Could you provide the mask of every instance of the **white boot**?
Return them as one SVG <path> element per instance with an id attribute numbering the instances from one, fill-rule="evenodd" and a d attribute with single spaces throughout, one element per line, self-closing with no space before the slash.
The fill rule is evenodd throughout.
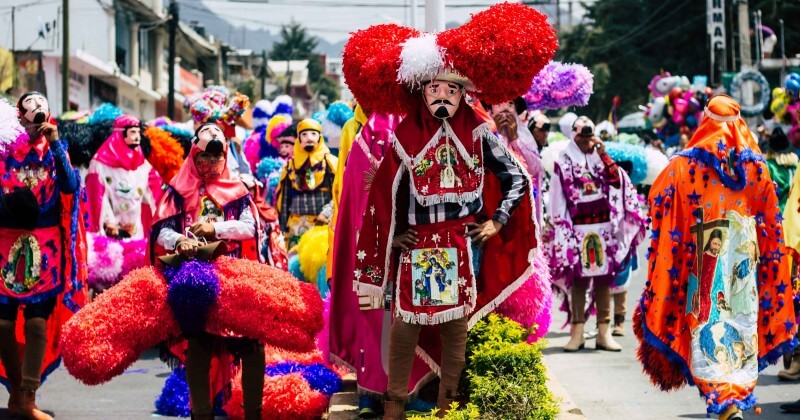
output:
<path id="1" fill-rule="evenodd" d="M 598 334 L 596 338 L 596 349 L 601 350 L 617 352 L 621 351 L 622 347 L 614 340 L 611 334 L 610 327 L 610 323 L 604 323 L 598 325 Z"/>
<path id="2" fill-rule="evenodd" d="M 562 348 L 566 352 L 575 352 L 584 348 L 585 347 L 584 328 L 585 323 L 575 323 L 571 325 L 570 338 L 569 342 Z"/>

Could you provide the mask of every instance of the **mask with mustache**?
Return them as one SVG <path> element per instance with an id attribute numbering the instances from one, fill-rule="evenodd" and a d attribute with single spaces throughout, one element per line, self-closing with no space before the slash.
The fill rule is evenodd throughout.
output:
<path id="1" fill-rule="evenodd" d="M 436 107 L 433 114 L 436 118 L 443 119 L 449 118 L 451 116 L 449 111 L 446 105 L 453 106 L 451 102 L 445 99 L 440 99 L 432 102 L 429 107 L 432 108 Z M 437 107 L 436 105 L 441 105 Z"/>

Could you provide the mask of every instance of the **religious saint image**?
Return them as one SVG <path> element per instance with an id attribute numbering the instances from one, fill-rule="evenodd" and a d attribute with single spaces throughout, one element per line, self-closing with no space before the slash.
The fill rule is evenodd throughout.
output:
<path id="1" fill-rule="evenodd" d="M 433 306 L 456 305 L 459 299 L 459 286 L 457 269 L 458 265 L 456 248 L 425 248 L 411 251 L 412 263 L 413 300 L 414 306 Z"/>
<path id="2" fill-rule="evenodd" d="M 595 233 L 589 233 L 584 239 L 582 249 L 582 263 L 584 270 L 591 271 L 599 271 L 604 265 L 604 259 L 605 255 L 600 237 Z"/>
<path id="3" fill-rule="evenodd" d="M 744 217 L 735 212 L 729 211 L 724 218 L 706 222 L 693 226 L 691 232 L 698 248 L 689 278 L 687 308 L 687 314 L 692 330 L 692 373 L 695 378 L 712 383 L 716 381 L 732 382 L 744 386 L 754 384 L 757 378 L 757 309 L 756 269 L 759 254 L 756 240 L 755 219 L 751 217 Z"/>
<path id="4" fill-rule="evenodd" d="M 197 220 L 201 222 L 212 223 L 223 220 L 223 214 L 219 207 L 213 200 L 208 197 L 201 198 L 200 214 Z"/>
<path id="5" fill-rule="evenodd" d="M 590 196 L 598 193 L 599 191 L 597 186 L 593 180 L 589 176 L 585 176 L 580 178 L 583 186 L 581 190 L 581 196 Z"/>

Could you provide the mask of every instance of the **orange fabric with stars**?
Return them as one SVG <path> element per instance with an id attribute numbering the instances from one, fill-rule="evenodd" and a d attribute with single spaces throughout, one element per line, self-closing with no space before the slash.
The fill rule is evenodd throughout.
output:
<path id="1" fill-rule="evenodd" d="M 712 318 L 728 310 L 717 322 L 721 324 L 736 312 L 732 289 L 736 272 L 710 280 L 693 267 L 707 248 L 698 253 L 697 241 L 707 244 L 714 240 L 709 231 L 728 222 L 725 218 L 734 211 L 742 220 L 754 220 L 755 243 L 750 254 L 758 253 L 755 266 L 756 303 L 743 300 L 745 306 L 749 305 L 757 321 L 758 371 L 777 361 L 782 355 L 792 350 L 795 331 L 789 261 L 783 241 L 783 230 L 776 192 L 761 154 L 744 121 L 738 117 L 739 105 L 728 96 L 716 96 L 710 102 L 702 122 L 684 152 L 672 159 L 653 185 L 648 199 L 651 227 L 648 254 L 648 281 L 634 316 L 634 330 L 640 343 L 637 355 L 652 382 L 667 391 L 679 388 L 686 384 L 697 384 L 708 403 L 707 412 L 719 413 L 732 404 L 744 410 L 756 404 L 752 392 L 756 381 L 733 380 L 731 375 L 722 375 L 721 381 L 697 377 L 700 366 L 692 366 L 693 332 L 696 358 L 701 334 L 697 315 L 699 304 L 692 304 L 699 293 L 691 293 L 711 287 L 705 282 L 722 280 L 727 301 L 712 298 Z M 698 236 L 696 225 L 701 221 L 706 236 Z M 710 265 L 718 259 L 706 257 Z M 696 286 L 692 286 L 690 277 L 694 277 Z"/>

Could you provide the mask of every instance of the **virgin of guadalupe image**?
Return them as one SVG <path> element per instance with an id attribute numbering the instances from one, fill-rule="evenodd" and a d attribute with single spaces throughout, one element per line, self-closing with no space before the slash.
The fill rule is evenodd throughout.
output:
<path id="1" fill-rule="evenodd" d="M 730 281 L 730 305 L 731 315 L 734 317 L 741 315 L 749 315 L 756 312 L 757 292 L 755 277 L 755 272 L 758 262 L 758 250 L 756 242 L 751 240 L 743 244 L 737 249 L 737 253 L 744 253 L 747 257 L 734 265 Z"/>
<path id="2" fill-rule="evenodd" d="M 584 240 L 583 253 L 583 266 L 587 269 L 593 270 L 603 266 L 603 257 L 602 246 L 599 237 L 593 233 L 589 233 Z"/>

